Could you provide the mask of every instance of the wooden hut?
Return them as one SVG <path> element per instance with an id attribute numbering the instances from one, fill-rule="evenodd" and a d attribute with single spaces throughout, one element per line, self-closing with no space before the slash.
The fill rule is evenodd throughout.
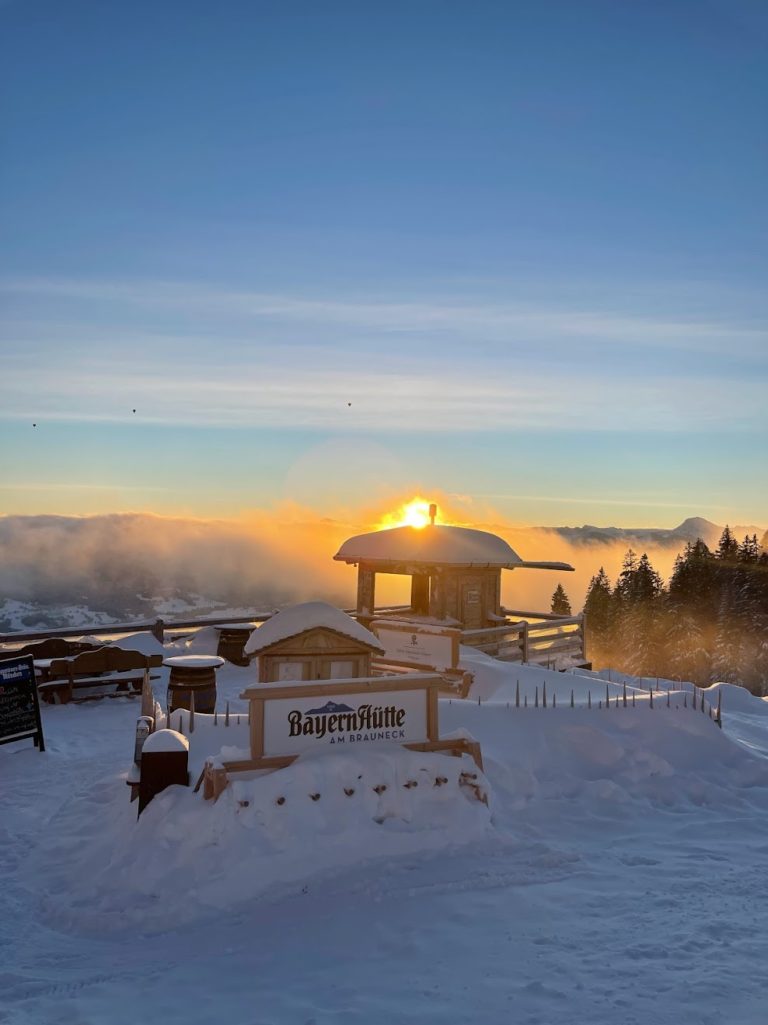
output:
<path id="1" fill-rule="evenodd" d="M 290 607 L 277 613 L 252 633 L 244 648 L 245 655 L 250 658 L 258 657 L 260 683 L 364 678 L 371 676 L 371 656 L 384 653 L 377 638 L 350 616 L 330 604 L 320 601 L 313 601 Z"/>
<path id="2" fill-rule="evenodd" d="M 411 601 L 408 616 L 443 623 L 447 622 L 467 630 L 496 626 L 507 621 L 501 603 L 501 571 L 524 568 L 572 571 L 573 567 L 563 562 L 526 562 L 501 538 L 488 532 L 450 525 L 433 524 L 422 527 L 403 526 L 355 536 L 345 541 L 334 559 L 358 566 L 357 617 L 365 623 L 374 617 L 376 575 L 382 573 L 407 575 L 411 577 Z"/>

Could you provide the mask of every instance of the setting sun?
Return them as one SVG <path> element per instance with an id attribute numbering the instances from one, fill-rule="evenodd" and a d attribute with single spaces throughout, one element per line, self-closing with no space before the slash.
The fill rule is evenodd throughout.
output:
<path id="1" fill-rule="evenodd" d="M 393 513 L 384 514 L 379 524 L 379 529 L 385 529 L 404 526 L 409 526 L 419 529 L 426 527 L 430 522 L 430 503 L 419 497 L 417 497 L 402 505 Z"/>

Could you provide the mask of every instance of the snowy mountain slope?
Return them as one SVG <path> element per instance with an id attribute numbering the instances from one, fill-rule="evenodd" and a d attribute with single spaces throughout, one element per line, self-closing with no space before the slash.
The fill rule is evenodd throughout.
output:
<path id="1" fill-rule="evenodd" d="M 760 866 L 768 849 L 768 763 L 737 739 L 747 722 L 755 737 L 768 732 L 766 702 L 724 687 L 724 731 L 671 693 L 669 707 L 637 690 L 635 708 L 612 704 L 623 686 L 610 682 L 611 709 L 586 708 L 587 695 L 602 700 L 605 680 L 500 664 L 473 653 L 478 682 L 470 701 L 441 702 L 441 731 L 466 730 L 481 740 L 492 795 L 490 827 L 438 848 L 382 853 L 366 835 L 352 864 L 342 858 L 335 868 L 304 843 L 304 875 L 273 884 L 254 898 L 236 891 L 246 872 L 208 842 L 202 843 L 194 822 L 207 807 L 186 802 L 182 817 L 173 815 L 174 792 L 159 800 L 147 825 L 146 872 L 139 847 L 116 843 L 114 861 L 105 863 L 103 838 L 118 839 L 130 808 L 123 777 L 130 758 L 137 705 L 125 700 L 43 709 L 49 749 L 43 756 L 24 744 L 0 748 L 0 830 L 5 884 L 0 892 L 0 945 L 3 950 L 1 1022 L 6 1025 L 161 1022 L 305 1025 L 363 1021 L 372 1023 L 567 1022 L 571 1025 L 763 1025 L 768 989 L 762 968 L 768 885 Z M 249 670 L 226 666 L 219 675 L 220 695 L 235 706 Z M 190 851 L 184 877 L 174 882 L 174 859 L 183 846 Z M 102 856 L 89 876 L 85 847 Z M 532 708 L 537 688 L 540 701 L 547 683 L 548 708 Z M 528 709 L 513 707 L 517 680 Z M 228 892 L 207 890 L 218 873 Z M 99 902 L 109 886 L 111 909 Z M 258 858 L 247 869 L 258 878 Z"/>

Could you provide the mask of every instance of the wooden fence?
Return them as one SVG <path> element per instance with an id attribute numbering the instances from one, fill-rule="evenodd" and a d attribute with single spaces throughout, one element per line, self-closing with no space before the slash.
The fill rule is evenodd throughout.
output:
<path id="1" fill-rule="evenodd" d="M 529 613 L 539 617 L 542 622 L 517 621 L 492 628 L 462 631 L 461 642 L 504 661 L 552 665 L 561 657 L 575 658 L 583 662 L 587 661 L 586 632 L 586 620 L 584 615 L 569 617 Z"/>
<path id="2" fill-rule="evenodd" d="M 262 623 L 273 616 L 274 612 L 259 612 L 252 615 L 241 617 L 230 617 L 225 614 L 214 617 L 165 621 L 161 617 L 151 621 L 139 621 L 117 624 L 104 624 L 96 626 L 82 626 L 75 628 L 59 628 L 40 631 L 23 631 L 0 634 L 0 644 L 13 644 L 56 637 L 61 638 L 89 636 L 106 638 L 147 631 L 151 632 L 160 643 L 164 642 L 166 633 L 175 634 L 208 626 L 219 625 L 223 623 L 244 624 L 253 622 Z M 389 606 L 376 610 L 377 615 L 403 611 L 409 606 Z M 349 614 L 354 615 L 356 610 L 346 610 Z"/>

